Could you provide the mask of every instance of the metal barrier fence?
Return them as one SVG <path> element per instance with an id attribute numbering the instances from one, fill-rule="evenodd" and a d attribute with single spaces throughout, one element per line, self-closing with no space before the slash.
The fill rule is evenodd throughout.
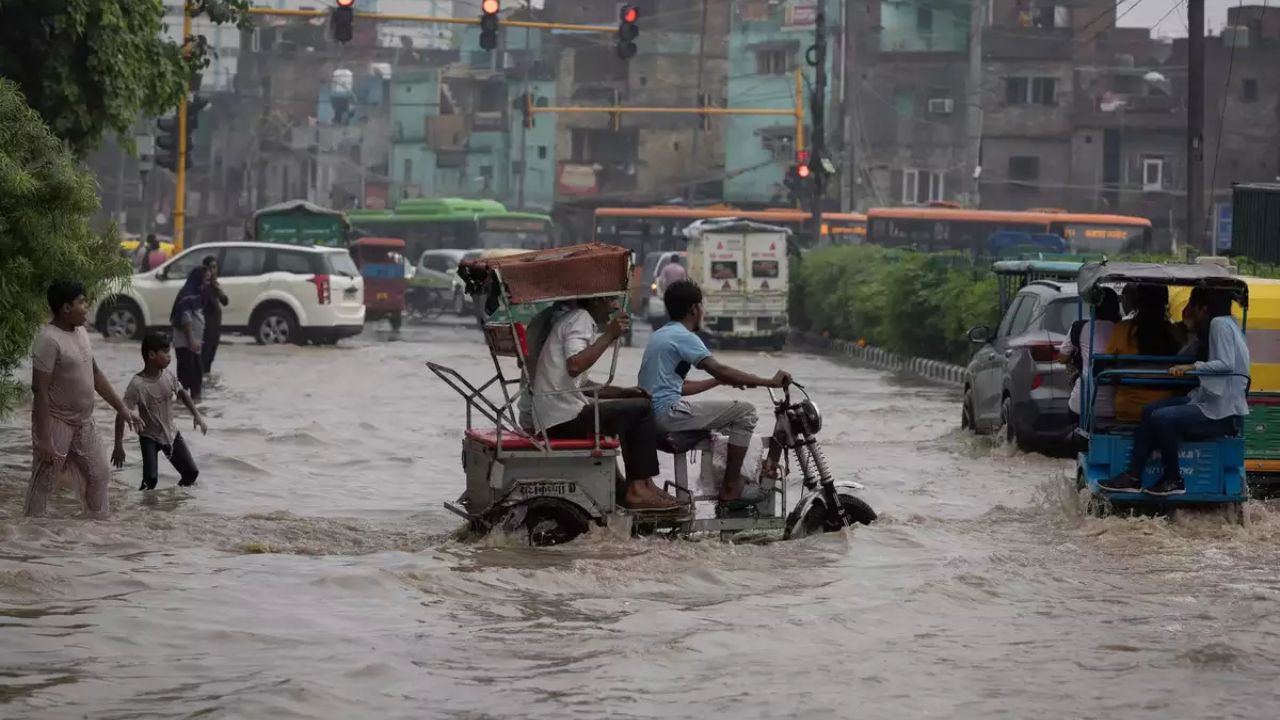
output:
<path id="1" fill-rule="evenodd" d="M 826 350 L 881 369 L 912 374 L 936 383 L 962 388 L 964 380 L 964 367 L 940 361 L 922 358 L 902 356 L 874 346 L 860 346 L 857 342 L 820 336 L 812 333 L 800 332 L 793 332 L 791 338 L 793 342 Z"/>

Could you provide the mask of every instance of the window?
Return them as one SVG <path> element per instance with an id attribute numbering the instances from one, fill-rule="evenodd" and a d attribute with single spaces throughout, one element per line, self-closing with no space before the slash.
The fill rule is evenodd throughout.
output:
<path id="1" fill-rule="evenodd" d="M 537 153 L 540 160 L 545 160 L 548 155 L 548 149 L 545 145 L 540 147 L 539 145 Z"/>
<path id="2" fill-rule="evenodd" d="M 310 254 L 301 252 L 280 250 L 274 252 L 274 271 L 280 272 L 307 275 L 314 274 L 315 270 L 311 262 Z"/>
<path id="3" fill-rule="evenodd" d="M 423 258 L 423 263 L 426 268 L 433 271 L 444 273 L 452 273 L 457 266 L 453 259 L 444 255 L 428 255 Z"/>
<path id="4" fill-rule="evenodd" d="M 902 117 L 912 117 L 916 114 L 914 105 L 915 99 L 914 91 L 909 88 L 897 88 L 894 94 L 894 106 L 898 115 Z"/>
<path id="5" fill-rule="evenodd" d="M 925 170 L 913 169 L 905 169 L 903 176 L 903 202 L 910 204 L 923 204 L 944 199 L 944 177 L 942 173 Z"/>
<path id="6" fill-rule="evenodd" d="M 768 75 L 781 75 L 792 71 L 791 51 L 784 49 L 769 49 L 756 52 L 757 74 Z"/>
<path id="7" fill-rule="evenodd" d="M 201 265 L 206 257 L 217 255 L 217 251 L 202 252 L 197 248 L 181 255 L 164 267 L 165 280 L 185 281 L 187 277 L 197 266 Z"/>
<path id="8" fill-rule="evenodd" d="M 1011 156 L 1008 161 L 1008 175 L 1009 179 L 1026 181 L 1037 180 L 1039 177 L 1039 162 L 1040 158 L 1036 156 Z"/>
<path id="9" fill-rule="evenodd" d="M 412 159 L 406 157 L 403 161 L 403 171 L 402 180 L 407 183 L 412 181 Z"/>
<path id="10" fill-rule="evenodd" d="M 1077 299 L 1053 301 L 1049 304 L 1042 319 L 1042 323 L 1045 330 L 1064 335 L 1068 334 L 1071 326 L 1081 316 L 1080 304 Z"/>
<path id="11" fill-rule="evenodd" d="M 1143 189 L 1148 191 L 1164 189 L 1163 180 L 1164 159 L 1160 157 L 1144 157 L 1142 160 L 1142 181 Z"/>
<path id="12" fill-rule="evenodd" d="M 1244 102 L 1252 103 L 1258 101 L 1258 82 L 1256 78 L 1244 78 L 1242 81 L 1242 98 Z"/>
<path id="13" fill-rule="evenodd" d="M 263 274 L 265 269 L 266 250 L 262 248 L 244 247 L 233 247 L 226 250 L 220 265 L 219 276 L 224 278 L 235 277 L 249 277 Z"/>
<path id="14" fill-rule="evenodd" d="M 1007 337 L 1010 333 L 1014 318 L 1018 316 L 1024 306 L 1030 305 L 1034 305 L 1034 300 L 1025 295 L 1018 295 L 1014 300 L 1011 306 L 1006 312 L 997 332 L 997 337 Z"/>
<path id="15" fill-rule="evenodd" d="M 360 271 L 350 254 L 344 251 L 342 252 L 328 252 L 323 255 L 324 264 L 330 274 L 352 278 L 360 277 Z"/>
<path id="16" fill-rule="evenodd" d="M 1056 91 L 1056 78 L 1044 77 L 1008 77 L 1006 81 L 1006 104 L 1011 105 L 1030 105 L 1053 106 L 1057 104 Z"/>
<path id="17" fill-rule="evenodd" d="M 764 133 L 761 138 L 762 145 L 769 153 L 772 160 L 776 162 L 794 162 L 793 145 L 793 134 L 773 133 Z"/>
<path id="18" fill-rule="evenodd" d="M 1034 317 L 1034 313 L 1037 303 L 1034 297 L 1030 296 L 1025 296 L 1022 302 L 1018 305 L 1010 323 L 1007 329 L 1009 337 L 1019 335 L 1027 331 Z"/>
<path id="19" fill-rule="evenodd" d="M 918 7 L 916 22 L 918 32 L 922 34 L 931 34 L 933 30 L 933 14 L 932 9 L 925 7 Z"/>

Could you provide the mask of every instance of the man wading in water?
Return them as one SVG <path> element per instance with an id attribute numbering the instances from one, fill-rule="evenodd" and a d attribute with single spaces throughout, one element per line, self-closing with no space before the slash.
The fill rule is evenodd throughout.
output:
<path id="1" fill-rule="evenodd" d="M 84 327 L 88 312 L 83 286 L 78 282 L 58 281 L 49 286 L 47 298 L 52 314 L 52 322 L 41 329 L 34 342 L 32 360 L 33 389 L 32 422 L 34 461 L 25 507 L 26 516 L 40 516 L 44 514 L 58 474 L 66 466 L 80 474 L 83 507 L 89 517 L 102 518 L 109 514 L 108 492 L 111 474 L 105 449 L 101 443 L 93 417 L 95 391 L 138 433 L 144 428 L 141 418 L 126 407 L 94 360 L 88 334 Z"/>

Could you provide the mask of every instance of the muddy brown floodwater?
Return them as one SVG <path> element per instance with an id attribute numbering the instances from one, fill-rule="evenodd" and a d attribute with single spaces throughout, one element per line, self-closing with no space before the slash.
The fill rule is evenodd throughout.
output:
<path id="1" fill-rule="evenodd" d="M 30 451 L 25 411 L 0 424 L 0 590 L 0 716 L 7 718 L 500 718 L 1029 718 L 1273 718 L 1280 714 L 1280 550 L 1280 515 L 1251 503 L 1243 529 L 1200 514 L 1166 520 L 1082 519 L 1066 491 L 1070 462 L 1017 453 L 961 433 L 953 394 L 807 354 L 732 354 L 732 362 L 763 373 L 783 364 L 814 391 L 826 417 L 823 441 L 838 474 L 861 479 L 882 521 L 852 534 L 762 545 L 591 537 L 550 550 L 453 541 L 457 520 L 440 506 L 461 492 L 460 443 L 464 404 L 423 367 L 431 359 L 481 375 L 489 360 L 473 330 L 417 330 L 408 342 L 387 343 L 369 335 L 336 349 L 224 346 L 206 402 L 213 432 L 190 440 L 204 474 L 196 488 L 180 489 L 167 466 L 158 493 L 141 495 L 136 448 L 116 480 L 113 521 L 85 522 L 67 517 L 76 505 L 65 498 L 49 520 L 18 519 Z M 135 347 L 97 342 L 98 360 L 121 388 L 138 359 Z M 634 378 L 640 351 L 627 349 L 620 364 L 622 378 Z M 768 397 L 758 390 L 749 396 L 765 411 Z"/>

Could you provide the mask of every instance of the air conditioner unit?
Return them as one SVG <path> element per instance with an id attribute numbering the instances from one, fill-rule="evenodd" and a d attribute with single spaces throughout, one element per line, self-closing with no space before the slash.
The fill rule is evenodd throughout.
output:
<path id="1" fill-rule="evenodd" d="M 928 110 L 930 114 L 951 114 L 954 110 L 954 100 L 949 98 L 935 98 L 928 101 Z"/>

